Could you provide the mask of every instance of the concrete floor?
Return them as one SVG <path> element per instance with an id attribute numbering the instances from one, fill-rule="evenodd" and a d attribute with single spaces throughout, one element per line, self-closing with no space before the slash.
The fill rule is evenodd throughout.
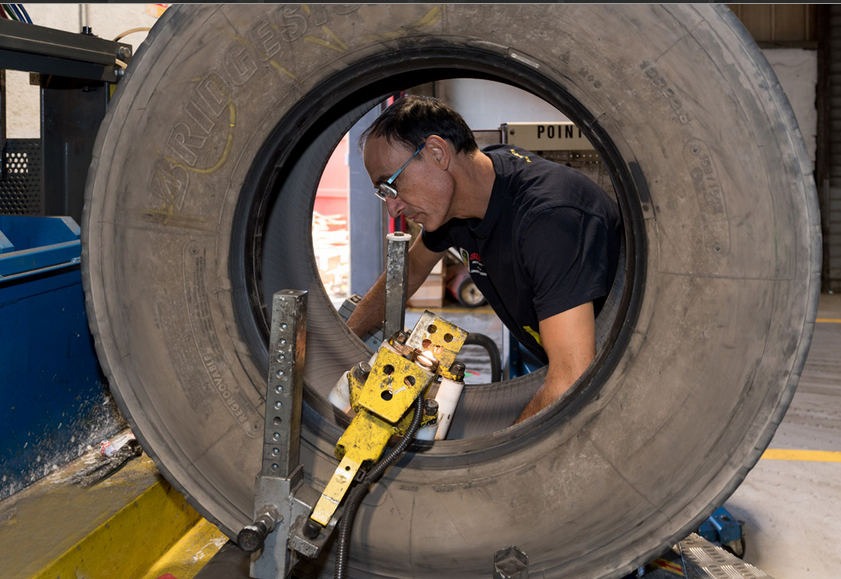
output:
<path id="1" fill-rule="evenodd" d="M 803 455 L 809 460 L 790 461 L 761 459 L 725 505 L 744 525 L 747 548 L 744 559 L 778 579 L 797 579 L 802 577 L 835 579 L 841 574 L 841 408 L 841 294 L 825 295 L 821 296 L 817 323 L 808 359 L 797 390 L 784 420 L 778 428 L 769 448 L 815 451 L 829 451 L 836 454 Z M 835 462 L 818 462 L 821 457 Z"/>
<path id="2" fill-rule="evenodd" d="M 841 296 L 822 294 L 817 323 L 809 356 L 796 393 L 783 422 L 777 430 L 768 449 L 790 449 L 802 451 L 828 451 L 835 454 L 800 454 L 801 460 L 777 460 L 762 458 L 743 483 L 724 505 L 738 520 L 743 521 L 746 544 L 745 560 L 777 579 L 797 579 L 801 578 L 834 579 L 841 575 L 841 412 Z M 502 350 L 503 364 L 505 359 L 505 329 L 488 306 L 475 309 L 446 306 L 434 311 L 469 332 L 484 333 L 496 341 Z M 469 382 L 486 382 L 489 368 L 487 356 L 481 348 L 464 349 L 460 359 L 476 373 L 465 378 Z M 423 310 L 408 310 L 405 326 L 412 327 Z"/>

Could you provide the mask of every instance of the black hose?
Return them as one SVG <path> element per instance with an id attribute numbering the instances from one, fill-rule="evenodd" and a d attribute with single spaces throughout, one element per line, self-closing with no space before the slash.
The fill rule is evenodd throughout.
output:
<path id="1" fill-rule="evenodd" d="M 491 367 L 491 382 L 500 382 L 502 375 L 502 367 L 500 351 L 495 341 L 489 337 L 483 334 L 473 333 L 468 333 L 463 345 L 476 345 L 485 349 L 490 357 Z"/>
<path id="2" fill-rule="evenodd" d="M 362 500 L 367 493 L 371 484 L 375 483 L 399 456 L 410 444 L 420 426 L 423 413 L 423 396 L 421 395 L 416 399 L 413 418 L 406 433 L 400 441 L 384 458 L 380 460 L 352 490 L 345 505 L 344 513 L 339 524 L 334 579 L 347 579 L 347 566 L 349 555 L 350 537 L 356 512 Z"/>

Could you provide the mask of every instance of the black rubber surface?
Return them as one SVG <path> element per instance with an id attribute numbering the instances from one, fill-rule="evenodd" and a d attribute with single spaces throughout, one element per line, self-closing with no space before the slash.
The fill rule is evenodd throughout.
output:
<path id="1" fill-rule="evenodd" d="M 101 129 L 89 178 L 83 232 L 83 268 L 89 315 L 103 366 L 134 432 L 170 482 L 232 537 L 251 518 L 253 478 L 259 470 L 266 347 L 265 296 L 279 289 L 310 289 L 302 461 L 311 483 L 322 487 L 336 466 L 331 450 L 342 428 L 323 397 L 341 373 L 369 353 L 338 319 L 316 279 L 309 229 L 316 174 L 342 133 L 373 99 L 436 78 L 473 76 L 509 82 L 531 91 L 567 113 L 596 145 L 610 170 L 626 224 L 624 281 L 608 314 L 600 317 L 600 352 L 589 371 L 559 404 L 518 427 L 508 427 L 540 381 L 538 376 L 466 389 L 458 431 L 465 438 L 413 449 L 374 486 L 357 514 L 349 573 L 352 577 L 488 577 L 495 551 L 514 543 L 529 554 L 531 577 L 619 577 L 684 535 L 735 489 L 766 447 L 793 393 L 810 344 L 819 288 L 820 234 L 816 196 L 809 161 L 790 108 L 762 52 L 724 5 L 404 5 L 176 5 L 157 23 L 121 81 Z M 332 552 L 300 572 L 317 578 L 330 576 Z"/>

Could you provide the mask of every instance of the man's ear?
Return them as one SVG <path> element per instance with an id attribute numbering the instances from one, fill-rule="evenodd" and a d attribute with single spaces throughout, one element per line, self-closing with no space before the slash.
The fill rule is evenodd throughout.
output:
<path id="1" fill-rule="evenodd" d="M 453 152 L 448 142 L 440 136 L 432 135 L 426 138 L 426 148 L 432 156 L 439 168 L 445 171 L 448 169 L 452 159 Z"/>

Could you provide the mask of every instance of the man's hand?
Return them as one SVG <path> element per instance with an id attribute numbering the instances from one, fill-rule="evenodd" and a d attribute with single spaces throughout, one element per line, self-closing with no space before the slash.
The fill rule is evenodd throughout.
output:
<path id="1" fill-rule="evenodd" d="M 595 357 L 595 330 L 594 311 L 592 301 L 540 321 L 539 329 L 542 345 L 549 359 L 546 380 L 515 422 L 519 423 L 537 413 L 562 396 L 583 373 Z"/>
<path id="2" fill-rule="evenodd" d="M 374 285 L 363 298 L 352 313 L 347 322 L 348 328 L 360 337 L 364 336 L 367 332 L 379 322 L 383 322 L 385 305 L 385 274 L 384 272 Z M 420 236 L 413 241 L 408 253 L 408 263 L 407 299 L 413 295 L 427 278 L 432 269 L 443 256 L 444 252 L 433 252 L 426 248 Z"/>

